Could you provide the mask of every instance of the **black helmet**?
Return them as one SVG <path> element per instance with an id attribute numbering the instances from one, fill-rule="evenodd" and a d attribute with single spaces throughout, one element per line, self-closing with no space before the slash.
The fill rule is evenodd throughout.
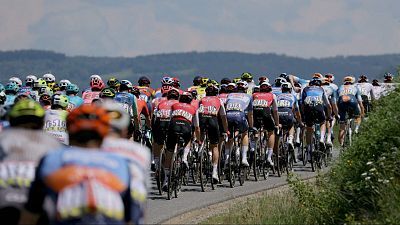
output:
<path id="1" fill-rule="evenodd" d="M 179 102 L 190 104 L 193 99 L 193 97 L 191 93 L 189 92 L 184 92 L 180 95 L 179 100 Z"/>
<path id="2" fill-rule="evenodd" d="M 138 82 L 139 86 L 148 85 L 150 84 L 150 79 L 148 77 L 144 76 L 143 76 L 139 78 Z"/>
<path id="3" fill-rule="evenodd" d="M 178 100 L 180 95 L 179 96 L 179 91 L 175 88 L 170 88 L 172 89 L 168 91 L 167 94 L 167 99 L 169 100 L 171 99 Z"/>
<path id="4" fill-rule="evenodd" d="M 219 89 L 214 85 L 208 85 L 206 89 L 205 88 L 206 96 L 214 96 L 218 95 Z"/>
<path id="5" fill-rule="evenodd" d="M 196 86 L 200 86 L 202 82 L 202 77 L 200 76 L 196 76 L 193 80 L 193 85 Z"/>
<path id="6" fill-rule="evenodd" d="M 220 83 L 222 84 L 220 85 L 225 84 L 227 85 L 232 82 L 231 79 L 227 78 L 222 78 Z"/>

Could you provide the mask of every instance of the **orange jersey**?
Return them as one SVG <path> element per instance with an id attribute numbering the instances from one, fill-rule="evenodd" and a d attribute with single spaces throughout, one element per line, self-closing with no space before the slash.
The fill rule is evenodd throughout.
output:
<path id="1" fill-rule="evenodd" d="M 138 115 L 143 114 L 145 116 L 149 116 L 150 114 L 148 109 L 147 104 L 144 100 L 140 99 L 137 99 L 137 105 Z"/>

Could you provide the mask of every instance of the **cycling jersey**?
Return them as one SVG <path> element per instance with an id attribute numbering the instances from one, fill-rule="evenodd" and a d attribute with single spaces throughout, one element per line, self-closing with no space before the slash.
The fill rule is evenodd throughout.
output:
<path id="1" fill-rule="evenodd" d="M 192 105 L 185 103 L 178 102 L 171 106 L 171 119 L 185 121 L 191 124 L 193 123 L 195 126 L 199 126 L 198 121 L 198 113 L 196 109 Z"/>
<path id="2" fill-rule="evenodd" d="M 304 107 L 303 115 L 306 125 L 310 127 L 315 123 L 319 123 L 320 124 L 324 122 L 328 117 L 330 115 L 325 115 L 325 106 L 329 106 L 329 102 L 325 94 L 325 92 L 323 88 L 318 86 L 308 86 L 303 89 L 301 101 Z"/>
<path id="3" fill-rule="evenodd" d="M 51 135 L 55 138 L 61 143 L 67 145 L 69 144 L 69 137 L 67 132 L 66 123 L 66 118 L 68 114 L 68 112 L 64 110 L 54 110 L 50 109 L 46 111 L 46 112 L 44 120 L 45 122 L 43 128 L 43 130 Z"/>
<path id="4" fill-rule="evenodd" d="M 235 128 L 239 130 L 240 134 L 247 131 L 249 127 L 246 115 L 248 111 L 249 112 L 253 111 L 253 102 L 251 96 L 246 93 L 230 93 L 227 98 L 226 107 L 226 111 L 228 123 L 229 130 L 231 131 Z M 233 135 L 233 132 L 231 132 L 231 135 Z"/>
<path id="5" fill-rule="evenodd" d="M 278 108 L 279 120 L 280 124 L 285 128 L 289 129 L 293 126 L 294 122 L 294 116 L 293 112 L 300 110 L 299 109 L 298 104 L 296 96 L 292 93 L 283 93 L 277 96 L 277 104 Z"/>
<path id="6" fill-rule="evenodd" d="M 362 83 L 358 83 L 356 84 L 360 91 L 361 97 L 366 96 L 365 100 L 371 101 L 371 99 L 375 99 L 375 98 L 374 94 L 372 90 L 373 86 L 371 83 L 367 83 L 366 82 Z"/>
<path id="7" fill-rule="evenodd" d="M 137 101 L 136 97 L 132 94 L 127 92 L 118 92 L 115 97 L 115 101 L 121 104 L 121 105 L 131 117 L 138 116 L 137 105 Z"/>
<path id="8" fill-rule="evenodd" d="M 382 88 L 383 92 L 382 90 L 382 96 L 387 96 L 389 94 L 396 88 L 397 84 L 395 83 L 381 83 Z"/>
<path id="9" fill-rule="evenodd" d="M 338 95 L 339 99 L 343 99 L 343 96 L 347 96 L 353 99 L 353 98 L 361 102 L 362 101 L 360 89 L 355 85 L 341 85 L 338 90 Z"/>
<path id="10" fill-rule="evenodd" d="M 201 100 L 194 99 L 191 101 L 191 104 L 194 108 L 195 106 L 196 111 L 199 107 L 199 101 Z"/>
<path id="11" fill-rule="evenodd" d="M 83 104 L 83 99 L 81 97 L 77 96 L 67 96 L 69 101 L 69 103 L 67 107 L 67 111 L 71 111 L 75 108 L 81 106 L 79 105 Z"/>
<path id="12" fill-rule="evenodd" d="M 148 111 L 147 103 L 142 99 L 137 99 L 137 111 L 138 115 L 144 114 L 142 115 L 146 116 L 150 116 L 149 109 Z"/>
<path id="13" fill-rule="evenodd" d="M 37 92 L 34 92 L 31 87 L 27 86 L 23 86 L 25 87 L 21 87 L 18 91 L 17 96 L 22 94 L 27 95 L 34 100 L 38 99 L 37 98 Z"/>
<path id="14" fill-rule="evenodd" d="M 325 94 L 330 102 L 331 104 L 335 104 L 337 99 L 337 93 L 331 85 L 323 85 L 322 88 L 324 89 L 325 93 Z"/>
<path id="15" fill-rule="evenodd" d="M 171 120 L 171 109 L 172 105 L 178 103 L 178 100 L 170 100 L 164 99 L 166 100 L 161 101 L 158 105 L 154 112 L 154 120 L 152 127 L 154 142 L 160 145 L 163 145 L 166 138 L 170 120 Z"/>
<path id="16" fill-rule="evenodd" d="M 15 95 L 6 95 L 6 100 L 4 104 L 4 106 L 11 105 L 13 105 L 16 97 L 18 96 Z"/>
<path id="17" fill-rule="evenodd" d="M 303 89 L 307 86 L 308 86 L 309 82 L 309 80 L 303 79 L 296 76 L 292 76 L 293 82 L 298 84 L 302 87 L 300 88 Z"/>
<path id="18" fill-rule="evenodd" d="M 255 126 L 257 128 L 261 128 L 261 126 L 266 130 L 271 131 L 275 128 L 275 123 L 272 117 L 271 113 L 271 109 L 275 111 L 277 110 L 277 106 L 276 95 L 275 95 L 271 92 L 265 93 L 267 92 L 258 92 L 260 93 L 255 93 L 252 95 L 253 103 L 253 110 L 254 114 Z"/>
<path id="19" fill-rule="evenodd" d="M 159 98 L 163 97 L 162 96 L 161 88 L 157 88 L 159 89 L 156 89 L 154 95 L 154 99 Z"/>
<path id="20" fill-rule="evenodd" d="M 250 81 L 252 82 L 248 82 L 248 85 L 247 94 L 252 95 L 253 93 L 253 88 L 257 85 L 253 82 L 255 81 Z"/>
<path id="21" fill-rule="evenodd" d="M 43 201 L 48 196 L 52 201 L 54 211 L 50 216 L 55 224 L 123 224 L 129 222 L 136 224 L 142 224 L 142 209 L 135 200 L 135 191 L 137 185 L 132 177 L 138 174 L 131 174 L 127 160 L 114 153 L 103 152 L 98 149 L 87 149 L 76 147 L 72 147 L 50 152 L 43 158 L 36 171 L 37 175 L 30 188 L 28 201 L 25 206 L 26 210 L 35 213 L 39 213 L 43 211 Z"/>
<path id="22" fill-rule="evenodd" d="M 225 106 L 227 99 L 228 93 L 221 93 L 223 94 L 219 94 L 218 96 L 219 100 L 220 98 L 222 102 Z"/>
<path id="23" fill-rule="evenodd" d="M 178 100 L 170 100 L 164 99 L 166 100 L 160 101 L 154 112 L 154 117 L 155 115 L 156 120 L 166 121 L 170 121 L 171 117 L 171 108 L 173 104 L 178 103 Z"/>
<path id="24" fill-rule="evenodd" d="M 217 96 L 205 96 L 200 102 L 199 111 L 200 123 L 200 127 L 202 132 L 208 132 L 209 140 L 211 144 L 218 144 L 219 140 L 220 132 L 220 128 L 218 120 L 218 116 L 222 116 L 226 115 L 224 104 L 222 102 Z"/>
<path id="25" fill-rule="evenodd" d="M 330 83 L 329 86 L 331 86 L 336 93 L 338 89 L 338 86 L 336 84 L 332 83 Z"/>
<path id="26" fill-rule="evenodd" d="M 375 99 L 380 99 L 380 98 L 382 95 L 383 90 L 382 86 L 374 86 L 373 85 L 372 90 L 374 94 Z"/>
<path id="27" fill-rule="evenodd" d="M 278 95 L 282 93 L 282 91 L 281 87 L 272 86 L 272 92 L 273 94 Z"/>
<path id="28" fill-rule="evenodd" d="M 83 104 L 90 104 L 92 103 L 94 99 L 99 99 L 99 97 L 100 91 L 94 91 L 88 90 L 90 91 L 86 91 L 82 94 Z"/>
<path id="29" fill-rule="evenodd" d="M 360 115 L 360 109 L 358 103 L 362 101 L 362 100 L 359 88 L 355 85 L 341 85 L 338 90 L 338 107 L 340 119 L 341 123 L 346 121 L 346 117 L 347 113 L 351 117 Z"/>

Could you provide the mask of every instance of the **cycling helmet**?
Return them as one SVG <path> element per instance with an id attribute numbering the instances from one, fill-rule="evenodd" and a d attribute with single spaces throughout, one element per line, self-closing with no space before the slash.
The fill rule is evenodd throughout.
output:
<path id="1" fill-rule="evenodd" d="M 253 87 L 253 93 L 261 92 L 260 91 L 260 87 L 261 86 L 257 85 Z"/>
<path id="2" fill-rule="evenodd" d="M 179 88 L 181 85 L 180 86 L 180 82 L 179 78 L 173 77 L 175 78 L 171 78 L 173 79 L 173 84 L 172 84 L 175 88 Z"/>
<path id="3" fill-rule="evenodd" d="M 325 74 L 325 77 L 329 79 L 329 82 L 333 82 L 335 78 L 333 74 L 331 73 L 327 73 L 329 74 Z"/>
<path id="4" fill-rule="evenodd" d="M 107 99 L 101 103 L 101 107 L 105 109 L 109 116 L 110 120 L 110 127 L 116 131 L 121 131 L 128 128 L 131 121 L 129 115 L 121 105 L 111 100 Z"/>
<path id="5" fill-rule="evenodd" d="M 227 93 L 227 84 L 221 84 L 219 92 L 219 94 Z"/>
<path id="6" fill-rule="evenodd" d="M 38 92 L 40 96 L 41 95 L 43 94 L 47 94 L 51 96 L 52 96 L 54 92 L 53 91 L 52 89 L 46 86 L 47 87 L 44 87 L 40 88 Z"/>
<path id="7" fill-rule="evenodd" d="M 197 91 L 198 90 L 190 90 L 192 91 L 188 91 L 192 94 L 193 99 L 197 99 L 198 94 Z"/>
<path id="8" fill-rule="evenodd" d="M 92 80 L 91 78 L 90 84 L 91 90 L 94 91 L 99 91 L 103 89 L 105 85 L 104 86 L 104 82 L 100 79 L 94 78 Z"/>
<path id="9" fill-rule="evenodd" d="M 66 95 L 58 94 L 54 94 L 51 99 L 51 103 L 52 107 L 58 106 L 59 107 L 65 110 L 67 107 L 69 103 L 68 97 Z"/>
<path id="10" fill-rule="evenodd" d="M 47 85 L 45 80 L 41 78 L 40 78 L 34 83 L 34 87 L 38 89 L 42 87 L 46 87 Z"/>
<path id="11" fill-rule="evenodd" d="M 119 89 L 121 90 L 119 91 L 131 91 L 132 87 L 132 83 L 128 80 L 121 80 Z"/>
<path id="12" fill-rule="evenodd" d="M 291 83 L 287 82 L 283 83 L 281 85 L 282 92 L 291 92 L 292 88 L 292 87 Z"/>
<path id="13" fill-rule="evenodd" d="M 234 92 L 236 90 L 237 86 L 235 83 L 232 83 L 228 84 L 226 88 L 229 93 Z"/>
<path id="14" fill-rule="evenodd" d="M 99 95 L 99 97 L 103 99 L 106 98 L 111 98 L 111 99 L 115 98 L 116 94 L 114 90 L 115 89 L 109 88 L 105 88 L 103 89 L 102 89 Z"/>
<path id="15" fill-rule="evenodd" d="M 314 77 L 314 79 L 313 77 L 309 83 L 309 86 L 321 86 L 322 84 L 322 80 L 320 78 Z"/>
<path id="16" fill-rule="evenodd" d="M 210 79 L 206 77 L 202 77 L 201 80 L 201 86 L 205 87 L 207 84 L 209 80 Z"/>
<path id="17" fill-rule="evenodd" d="M 231 79 L 227 78 L 222 78 L 220 83 L 222 84 L 220 85 L 225 84 L 226 85 L 232 82 Z"/>
<path id="18" fill-rule="evenodd" d="M 368 79 L 366 75 L 360 75 L 358 82 L 360 83 L 364 82 L 368 82 Z"/>
<path id="19" fill-rule="evenodd" d="M 26 75 L 25 84 L 27 86 L 31 86 L 31 87 L 35 85 L 33 84 L 37 81 L 37 77 L 34 75 L 28 75 L 27 77 Z"/>
<path id="20" fill-rule="evenodd" d="M 280 87 L 282 83 L 288 82 L 285 80 L 287 79 L 281 78 L 283 77 L 279 77 L 275 79 L 275 85 L 276 87 Z"/>
<path id="21" fill-rule="evenodd" d="M 244 74 L 243 72 L 240 78 L 242 80 L 249 81 L 247 80 L 252 80 L 253 78 L 252 74 L 248 72 L 244 72 Z"/>
<path id="22" fill-rule="evenodd" d="M 329 85 L 330 83 L 330 79 L 325 77 L 321 79 L 322 81 L 322 85 Z"/>
<path id="23" fill-rule="evenodd" d="M 202 80 L 202 77 L 200 76 L 195 76 L 193 80 L 193 86 L 200 86 L 202 82 L 201 78 Z"/>
<path id="24" fill-rule="evenodd" d="M 149 84 L 151 83 L 149 78 L 145 76 L 143 76 L 139 78 L 138 81 L 139 86 L 151 85 Z"/>
<path id="25" fill-rule="evenodd" d="M 16 94 L 18 92 L 19 88 L 18 84 L 12 81 L 12 82 L 7 83 L 5 87 L 5 93 L 8 94 Z"/>
<path id="26" fill-rule="evenodd" d="M 180 95 L 178 90 L 174 88 L 171 88 L 167 93 L 167 99 L 169 100 L 171 99 L 178 100 Z"/>
<path id="27" fill-rule="evenodd" d="M 220 84 L 215 80 L 211 80 L 211 84 L 217 86 L 215 87 L 219 88 Z"/>
<path id="28" fill-rule="evenodd" d="M 106 110 L 102 107 L 101 107 L 96 104 L 83 104 L 70 112 L 67 117 L 67 129 L 70 135 L 78 137 L 81 132 L 97 133 L 101 139 L 105 137 L 108 133 L 110 128 L 110 117 Z"/>
<path id="29" fill-rule="evenodd" d="M 6 94 L 4 93 L 6 92 L 0 92 L 0 105 L 3 105 L 5 102 L 7 98 Z"/>
<path id="30" fill-rule="evenodd" d="M 323 78 L 323 75 L 320 73 L 314 73 L 313 76 L 313 78 L 319 78 L 319 79 Z"/>
<path id="31" fill-rule="evenodd" d="M 108 87 L 113 88 L 113 89 L 117 88 L 117 85 L 118 87 L 120 83 L 119 80 L 114 77 L 112 77 L 108 79 L 107 83 Z"/>
<path id="32" fill-rule="evenodd" d="M 239 76 L 238 78 L 235 78 L 231 81 L 234 83 L 236 83 L 240 81 L 241 79 Z"/>
<path id="33" fill-rule="evenodd" d="M 76 84 L 72 84 L 72 83 L 68 85 L 66 89 L 66 94 L 68 95 L 72 94 L 76 94 L 79 93 L 79 88 Z"/>
<path id="34" fill-rule="evenodd" d="M 179 102 L 190 104 L 193 99 L 192 94 L 189 92 L 184 92 L 180 95 L 179 100 Z"/>
<path id="35" fill-rule="evenodd" d="M 343 83 L 346 84 L 347 82 L 347 84 L 351 83 L 349 84 L 354 84 L 355 80 L 355 78 L 351 76 L 346 76 L 345 78 L 344 76 Z"/>
<path id="36" fill-rule="evenodd" d="M 90 76 L 90 80 L 97 79 L 102 80 L 102 79 L 99 75 L 95 74 L 94 74 Z"/>
<path id="37" fill-rule="evenodd" d="M 260 84 L 260 92 L 268 92 L 272 91 L 272 87 L 270 83 L 265 81 L 264 82 Z"/>
<path id="38" fill-rule="evenodd" d="M 42 78 L 48 83 L 52 83 L 56 81 L 55 76 L 53 74 L 47 73 L 49 74 L 44 74 Z"/>
<path id="39" fill-rule="evenodd" d="M 29 93 L 20 93 L 22 94 L 18 94 L 14 100 L 14 104 L 21 100 L 32 99 Z"/>
<path id="40" fill-rule="evenodd" d="M 163 86 L 166 85 L 171 85 L 175 82 L 174 81 L 171 77 L 163 77 L 161 83 Z"/>
<path id="41" fill-rule="evenodd" d="M 68 80 L 62 80 L 59 82 L 59 86 L 61 90 L 65 90 L 69 84 L 70 84 L 72 83 Z"/>
<path id="42" fill-rule="evenodd" d="M 384 78 L 387 79 L 392 79 L 393 77 L 393 75 L 391 73 L 387 72 L 384 74 Z"/>
<path id="43" fill-rule="evenodd" d="M 13 127 L 25 124 L 36 124 L 35 129 L 42 129 L 44 121 L 45 111 L 41 106 L 41 105 L 33 100 L 27 99 L 23 99 L 25 100 L 21 100 L 14 104 L 14 105 L 10 110 L 8 115 L 10 124 Z"/>
<path id="44" fill-rule="evenodd" d="M 213 85 L 208 85 L 205 90 L 206 94 L 206 96 L 214 96 L 218 95 L 219 90 L 217 86 Z"/>
<path id="45" fill-rule="evenodd" d="M 20 88 L 22 86 L 22 82 L 21 79 L 20 79 L 17 77 L 12 77 L 8 80 L 11 82 L 15 82 Z"/>
<path id="46" fill-rule="evenodd" d="M 270 83 L 269 82 L 269 80 L 267 76 L 262 76 L 260 77 L 259 78 L 259 85 L 260 85 L 264 82 Z"/>
<path id="47" fill-rule="evenodd" d="M 41 95 L 39 99 L 39 103 L 43 106 L 50 106 L 51 104 L 51 96 L 49 94 L 45 93 Z"/>
<path id="48" fill-rule="evenodd" d="M 376 79 L 375 79 L 372 81 L 372 85 L 375 86 L 380 86 L 379 81 Z"/>
<path id="49" fill-rule="evenodd" d="M 282 78 L 283 78 L 287 81 L 289 81 L 289 75 L 286 73 L 282 73 L 278 76 Z"/>
<path id="50" fill-rule="evenodd" d="M 132 86 L 131 91 L 131 93 L 137 97 L 138 99 L 140 95 L 141 94 L 139 89 L 135 86 Z"/>
<path id="51" fill-rule="evenodd" d="M 237 90 L 243 91 L 247 91 L 248 87 L 248 83 L 246 81 L 242 80 L 240 80 L 237 84 Z"/>

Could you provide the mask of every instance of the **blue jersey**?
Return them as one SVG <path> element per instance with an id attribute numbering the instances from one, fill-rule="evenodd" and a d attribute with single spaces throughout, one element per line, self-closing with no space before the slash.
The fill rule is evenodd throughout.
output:
<path id="1" fill-rule="evenodd" d="M 77 96 L 68 96 L 69 104 L 71 104 L 72 109 L 78 107 L 82 104 L 83 104 L 83 99 L 81 97 Z"/>
<path id="2" fill-rule="evenodd" d="M 290 93 L 282 93 L 276 96 L 277 100 L 277 103 L 278 109 L 284 108 L 288 108 L 298 110 L 298 106 L 297 99 L 294 94 Z"/>
<path id="3" fill-rule="evenodd" d="M 301 102 L 306 105 L 311 106 L 325 105 L 329 105 L 329 103 L 325 94 L 325 92 L 323 88 L 318 86 L 308 86 L 304 88 L 302 94 Z"/>
<path id="4" fill-rule="evenodd" d="M 341 85 L 338 90 L 337 93 L 339 98 L 342 99 L 344 95 L 345 96 L 349 97 L 353 99 L 355 98 L 356 100 L 361 102 L 362 100 L 361 96 L 361 92 L 359 88 L 355 85 Z"/>
<path id="5" fill-rule="evenodd" d="M 332 86 L 328 85 L 323 85 L 322 88 L 324 89 L 325 93 L 325 94 L 330 102 L 332 105 L 332 103 L 336 103 L 337 99 L 337 93 Z"/>
<path id="6" fill-rule="evenodd" d="M 253 109 L 252 101 L 252 97 L 246 93 L 232 93 L 227 96 L 226 106 L 226 110 L 227 112 L 231 111 L 247 113 L 248 111 L 252 111 Z"/>
<path id="7" fill-rule="evenodd" d="M 282 93 L 282 91 L 281 87 L 273 86 L 272 87 L 272 93 L 276 95 L 276 96 Z"/>
<path id="8" fill-rule="evenodd" d="M 76 147 L 55 151 L 53 151 L 44 156 L 36 171 L 37 176 L 31 186 L 28 201 L 26 205 L 26 209 L 34 213 L 40 213 L 43 209 L 43 201 L 45 197 L 49 197 L 53 200 L 55 215 L 49 217 L 56 219 L 55 224 L 96 224 L 123 224 L 130 221 L 134 224 L 144 223 L 137 216 L 140 209 L 132 200 L 131 191 L 132 182 L 128 162 L 123 158 L 115 154 L 93 149 L 84 149 Z"/>
<path id="9" fill-rule="evenodd" d="M 6 95 L 6 100 L 4 104 L 5 105 L 13 105 L 16 97 L 16 95 Z"/>
<path id="10" fill-rule="evenodd" d="M 132 116 L 136 116 L 138 115 L 137 111 L 137 107 L 136 98 L 133 94 L 126 92 L 117 92 L 114 100 L 119 103 L 121 104 L 121 105 L 132 118 Z"/>

